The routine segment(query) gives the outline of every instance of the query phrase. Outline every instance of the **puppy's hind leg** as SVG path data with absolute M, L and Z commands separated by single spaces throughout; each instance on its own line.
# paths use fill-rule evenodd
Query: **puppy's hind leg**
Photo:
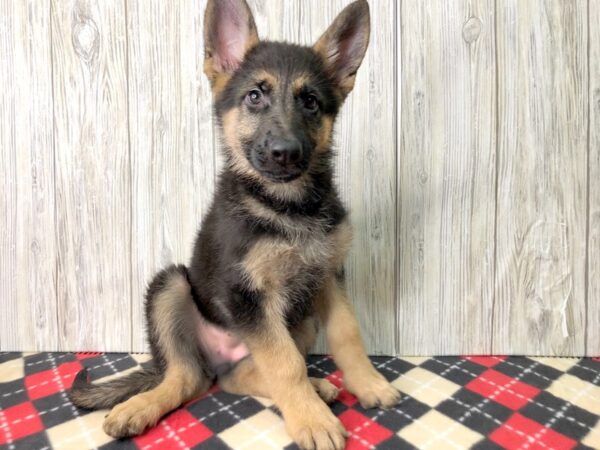
M 162 416 L 208 389 L 212 384 L 197 343 L 194 311 L 195 305 L 191 297 L 191 288 L 187 280 L 185 266 L 172 266 L 157 275 L 148 289 L 146 308 L 149 338 L 157 364 L 164 373 L 163 379 L 155 388 L 134 396 L 113 408 L 105 420 L 103 427 L 105 432 L 112 437 L 121 438 L 140 434 L 147 428 L 155 425 Z

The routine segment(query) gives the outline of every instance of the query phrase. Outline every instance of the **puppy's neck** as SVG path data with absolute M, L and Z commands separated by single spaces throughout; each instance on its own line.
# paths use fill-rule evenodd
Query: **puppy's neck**
M 267 182 L 239 174 L 226 169 L 223 174 L 224 182 L 230 186 L 236 192 L 243 196 L 250 196 L 275 212 L 281 214 L 295 214 L 309 216 L 316 214 L 321 208 L 325 199 L 329 197 L 332 191 L 332 175 L 331 171 L 304 174 L 300 179 L 287 183 L 279 183 Z

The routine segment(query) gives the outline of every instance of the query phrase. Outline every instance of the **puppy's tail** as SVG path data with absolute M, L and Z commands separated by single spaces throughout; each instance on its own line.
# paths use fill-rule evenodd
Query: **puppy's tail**
M 77 374 L 71 389 L 68 393 L 69 398 L 73 404 L 81 408 L 90 409 L 98 409 L 111 408 L 135 395 L 152 389 L 158 385 L 162 379 L 161 373 L 156 368 L 139 370 L 117 379 L 98 384 L 89 384 L 87 369 L 83 369 Z

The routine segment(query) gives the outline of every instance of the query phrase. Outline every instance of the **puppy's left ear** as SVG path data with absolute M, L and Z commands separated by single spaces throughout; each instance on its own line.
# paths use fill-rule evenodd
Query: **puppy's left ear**
M 357 0 L 346 7 L 313 46 L 313 50 L 322 57 L 326 68 L 329 74 L 341 88 L 344 97 L 353 89 L 356 73 L 362 61 L 369 43 L 370 27 L 370 19 L 369 6 L 366 0 Z

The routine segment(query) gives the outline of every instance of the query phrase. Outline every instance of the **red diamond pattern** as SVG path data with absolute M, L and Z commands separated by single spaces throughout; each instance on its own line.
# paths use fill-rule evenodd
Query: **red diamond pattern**
M 349 432 L 349 436 L 346 448 L 346 450 L 355 450 L 371 448 L 394 434 L 389 430 L 381 426 L 369 418 L 354 410 L 348 410 L 339 416 L 340 421 Z
M 75 376 L 82 367 L 78 361 L 66 362 L 58 366 L 57 369 L 51 369 L 25 376 L 25 385 L 30 399 L 34 400 L 54 394 L 61 391 L 61 388 L 67 389 L 71 387 Z
M 22 437 L 27 436 L 42 431 L 44 427 L 37 411 L 31 402 L 25 402 L 0 411 L 0 445 L 17 440 Z
M 490 435 L 489 439 L 505 448 L 510 449 L 547 450 L 570 450 L 578 444 L 573 440 L 557 432 L 519 414 L 515 413 L 501 426 Z
M 532 386 L 510 377 L 492 369 L 488 369 L 476 378 L 466 385 L 466 388 L 483 396 L 491 399 L 511 409 L 516 410 L 526 405 L 529 401 L 540 393 L 540 390 Z
M 204 441 L 213 435 L 212 431 L 200 422 L 186 410 L 180 409 L 171 414 L 161 421 L 159 425 L 149 430 L 144 434 L 133 439 L 140 449 L 148 450 L 152 448 L 155 449 L 172 449 L 190 448 Z

